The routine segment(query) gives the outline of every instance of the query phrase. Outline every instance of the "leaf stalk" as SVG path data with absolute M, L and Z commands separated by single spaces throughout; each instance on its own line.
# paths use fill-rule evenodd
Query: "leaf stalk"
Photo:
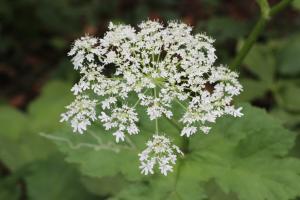
M 238 68 L 248 54 L 254 44 L 257 40 L 257 39 L 264 29 L 268 21 L 274 16 L 280 12 L 290 4 L 293 0 L 283 0 L 278 3 L 272 7 L 270 9 L 268 2 L 266 1 L 258 0 L 258 3 L 261 9 L 261 15 L 257 22 L 256 23 L 242 47 L 234 59 L 230 66 L 230 68 L 234 70 Z

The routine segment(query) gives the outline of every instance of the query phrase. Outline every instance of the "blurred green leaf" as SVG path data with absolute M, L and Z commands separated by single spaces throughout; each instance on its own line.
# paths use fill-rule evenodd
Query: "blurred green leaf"
M 206 199 L 206 196 L 203 190 L 200 186 L 195 180 L 194 178 L 189 176 L 185 178 L 179 179 L 175 181 L 175 175 L 169 175 L 166 177 L 158 177 L 151 180 L 149 184 L 141 183 L 135 183 L 129 185 L 125 188 L 118 194 L 109 200 L 162 200 L 160 199 L 168 200 L 181 199 L 179 200 L 187 199 L 199 200 Z
M 78 200 L 89 199 L 87 200 L 100 199 L 95 196 L 90 194 L 83 186 L 80 182 L 80 174 L 70 165 L 64 162 L 63 159 L 58 156 L 52 157 L 47 161 L 42 161 L 36 162 L 31 165 L 31 173 L 27 174 L 25 179 L 27 184 L 27 193 L 28 199 L 35 200 Z
M 292 2 L 292 6 L 297 9 L 300 10 L 300 1 L 299 0 L 295 0 Z
M 248 25 L 240 21 L 224 16 L 220 16 L 222 17 L 213 17 L 209 19 L 206 21 L 201 21 L 197 24 L 196 29 L 197 32 L 201 32 L 205 31 L 214 38 L 215 38 L 218 43 L 224 42 L 225 40 L 232 39 L 240 38 L 246 34 L 248 29 Z
M 186 167 L 190 171 L 194 170 L 194 176 L 198 176 L 199 180 L 206 180 L 213 179 L 226 194 L 232 192 L 238 195 L 240 200 L 266 200 L 275 200 L 290 199 L 299 195 L 300 187 L 299 181 L 300 159 L 285 157 L 293 146 L 296 135 L 282 128 L 278 122 L 267 115 L 264 111 L 245 105 L 243 111 L 244 116 L 238 119 L 224 118 L 218 121 L 209 136 L 198 135 L 191 140 L 192 153 L 189 158 L 185 158 L 191 160 Z
M 266 45 L 261 45 L 257 44 L 252 47 L 252 48 L 248 54 L 244 61 L 244 63 L 247 67 L 247 69 L 253 73 L 261 80 L 265 82 L 270 86 L 273 81 L 275 73 L 275 58 L 271 51 L 271 49 Z
M 101 177 L 110 176 L 114 176 L 121 172 L 128 180 L 138 180 L 143 178 L 138 168 L 139 163 L 137 154 L 143 149 L 145 143 L 153 133 L 154 122 L 146 119 L 146 111 L 140 113 L 140 123 L 139 125 L 143 131 L 139 136 L 130 137 L 131 141 L 127 141 L 126 144 L 116 144 L 111 132 L 103 130 L 105 129 L 99 126 L 90 128 L 85 135 L 78 135 L 71 132 L 72 131 L 58 132 L 54 137 L 48 136 L 49 138 L 54 139 L 60 150 L 68 155 L 67 161 L 80 164 L 80 168 L 83 173 L 89 176 Z M 171 134 L 179 134 L 177 130 L 166 120 L 162 120 L 160 123 L 160 130 L 163 132 L 167 132 Z M 114 152 L 117 148 L 118 152 Z
M 300 85 L 296 85 L 294 82 L 284 81 L 283 81 L 279 83 L 280 90 L 279 88 L 278 94 L 276 94 L 277 100 L 282 107 L 292 112 L 300 112 Z
M 236 194 L 232 192 L 226 193 L 223 191 L 221 189 L 215 182 L 216 181 L 212 180 L 205 185 L 206 193 L 208 194 L 209 198 L 209 200 L 239 200 Z
M 27 116 L 23 113 L 15 109 L 8 106 L 1 106 L 0 109 L 0 122 L 1 126 L 0 133 L 0 137 L 6 137 L 10 139 L 17 139 L 22 133 L 23 131 L 28 129 L 29 121 L 26 117 Z M 12 121 L 14 124 L 16 125 L 12 125 Z
M 45 132 L 45 131 L 49 132 L 57 129 L 61 127 L 60 118 L 60 114 L 64 111 L 65 107 L 73 98 L 71 92 L 70 93 L 71 84 L 65 82 L 59 81 L 52 81 L 45 85 L 41 94 L 38 99 L 31 103 L 28 109 L 29 114 L 30 118 L 32 132 Z
M 299 54 L 300 50 L 300 34 L 296 35 L 287 40 L 287 41 L 281 49 L 279 50 L 277 58 L 278 59 L 279 67 L 279 71 L 284 75 L 288 75 L 295 76 L 299 74 L 300 72 L 300 67 L 299 62 L 300 64 L 300 58 Z
M 292 157 L 286 157 L 289 151 L 294 145 L 295 135 L 286 130 L 275 120 L 259 109 L 243 104 L 244 117 L 238 118 L 224 117 L 216 122 L 210 135 L 197 134 L 190 141 L 190 153 L 186 154 L 183 161 L 179 161 L 174 172 L 167 177 L 157 176 L 150 178 L 139 175 L 137 153 L 141 151 L 151 129 L 151 123 L 141 120 L 141 132 L 138 136 L 130 137 L 138 148 L 126 149 L 128 144 L 119 144 L 111 147 L 121 149 L 119 153 L 106 149 L 97 149 L 99 138 L 101 138 L 102 146 L 112 140 L 112 136 L 101 128 L 94 127 L 93 133 L 89 132 L 83 135 L 77 135 L 67 132 L 62 132 L 54 136 L 65 140 L 52 138 L 58 146 L 67 156 L 67 162 L 78 163 L 82 172 L 90 176 L 99 177 L 115 176 L 121 173 L 127 179 L 137 182 L 124 188 L 114 199 L 201 199 L 206 196 L 203 184 L 212 180 L 227 194 L 232 193 L 236 194 L 240 200 L 276 200 L 289 199 L 299 195 L 300 187 L 300 160 Z M 174 134 L 177 142 L 179 134 L 168 121 L 160 122 L 160 129 L 167 134 Z
M 100 178 L 90 177 L 82 177 L 81 180 L 83 184 L 89 192 L 102 196 L 106 196 L 113 195 L 118 193 L 126 186 L 130 184 L 130 182 L 125 180 L 123 176 L 117 175 L 119 176 L 104 177 Z
M 268 87 L 264 82 L 258 80 L 248 79 L 243 79 L 240 81 L 243 87 L 243 89 L 242 93 L 238 96 L 237 95 L 236 100 L 238 100 L 240 102 L 250 101 L 261 97 L 266 93 L 269 88 Z
M 271 114 L 281 121 L 283 124 L 291 129 L 293 129 L 297 127 L 297 125 L 300 125 L 300 113 L 295 113 L 289 112 L 283 109 L 277 108 L 276 108 L 271 111 Z
M 17 139 L 11 139 L 1 136 L 0 143 L 0 158 L 11 170 L 15 170 L 37 159 L 46 159 L 49 153 L 55 151 L 53 145 L 46 140 L 35 133 L 31 133 L 25 130 L 18 137 Z
M 46 132 L 55 130 L 63 125 L 59 121 L 60 113 L 64 111 L 64 106 L 71 100 L 69 91 L 70 85 L 59 81 L 53 81 L 46 85 L 40 97 L 29 106 L 28 113 L 25 114 L 15 109 L 5 106 L 0 108 L 0 122 L 1 126 L 0 133 L 0 158 L 11 170 L 15 170 L 37 159 L 44 159 L 51 153 L 56 150 L 55 146 L 47 140 L 39 135 L 39 132 Z
M 20 186 L 14 178 L 15 177 L 5 177 L 0 179 L 0 199 L 3 200 L 19 200 L 21 195 L 21 191 Z

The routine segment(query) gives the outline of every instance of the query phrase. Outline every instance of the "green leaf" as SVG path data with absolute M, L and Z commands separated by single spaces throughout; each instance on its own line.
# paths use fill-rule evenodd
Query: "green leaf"
M 219 17 L 214 17 L 210 18 L 206 21 L 201 21 L 198 25 L 197 23 L 196 29 L 198 32 L 202 32 L 204 30 L 210 35 L 215 38 L 218 43 L 223 42 L 229 39 L 234 39 L 239 38 L 247 34 L 248 26 L 246 23 L 243 23 L 238 20 L 229 17 L 223 16 Z M 221 27 L 223 27 L 228 27 L 225 29 Z
M 22 132 L 28 128 L 28 119 L 27 119 L 25 114 L 13 108 L 6 106 L 1 106 L 0 109 L 0 122 L 1 126 L 0 133 L 0 137 L 6 137 L 11 139 L 15 139 L 19 137 L 20 134 L 22 134 Z M 12 121 L 15 124 L 17 125 L 12 125 Z
M 148 182 L 150 183 L 136 183 L 128 185 L 128 187 L 124 188 L 121 192 L 112 198 L 114 200 L 120 199 L 125 200 L 162 200 L 160 199 L 169 200 L 187 200 L 191 199 L 196 200 L 201 200 L 207 197 L 203 189 L 197 180 L 194 179 L 188 171 L 184 171 L 180 179 L 176 180 L 176 173 L 170 174 L 166 177 L 155 177 Z
M 2 178 L 1 176 L 0 183 L 0 199 L 7 200 L 19 200 L 21 195 L 21 189 L 16 180 L 12 177 L 6 177 Z
M 54 151 L 54 146 L 46 140 L 38 135 L 26 132 L 23 132 L 18 139 L 13 139 L 13 140 L 6 138 L 0 138 L 0 157 L 3 162 L 12 170 L 16 170 L 24 165 L 29 163 L 38 159 L 43 159 L 47 158 L 48 154 Z
M 292 2 L 292 6 L 296 9 L 300 10 L 300 1 L 299 0 L 295 0 Z
M 236 196 L 241 200 L 281 200 L 293 198 L 300 194 L 300 160 L 289 156 L 288 153 L 294 144 L 295 135 L 282 127 L 280 123 L 261 110 L 247 105 L 242 105 L 244 116 L 240 118 L 223 117 L 217 121 L 209 135 L 199 133 L 190 138 L 190 151 L 182 160 L 178 161 L 174 172 L 165 177 L 161 175 L 147 176 L 141 176 L 138 167 L 138 154 L 145 145 L 145 141 L 151 136 L 151 121 L 147 121 L 144 113 L 140 122 L 141 134 L 130 137 L 136 147 L 131 147 L 128 143 L 116 144 L 112 143 L 112 149 L 100 149 L 113 140 L 111 134 L 98 127 L 94 127 L 92 132 L 81 135 L 77 135 L 66 131 L 51 136 L 60 149 L 67 155 L 67 161 L 78 164 L 82 173 L 94 177 L 100 177 L 115 176 L 121 174 L 132 183 L 125 187 L 118 193 L 112 199 L 187 199 L 199 199 L 210 198 L 209 193 L 205 188 L 206 184 L 212 181 L 229 197 L 231 195 Z M 171 137 L 175 137 L 174 143 L 178 144 L 179 132 L 167 121 L 161 120 L 160 129 Z M 118 154 L 112 150 L 117 148 L 121 150 Z M 100 137 L 102 144 L 98 144 Z
M 138 168 L 139 163 L 137 154 L 142 151 L 147 140 L 151 137 L 154 132 L 153 128 L 154 126 L 154 122 L 146 119 L 146 113 L 140 115 L 140 126 L 142 130 L 140 134 L 136 136 L 131 136 L 129 141 L 120 144 L 116 144 L 111 132 L 105 131 L 102 126 L 90 127 L 86 134 L 81 135 L 73 134 L 70 130 L 57 133 L 55 136 L 45 135 L 47 137 L 54 140 L 60 150 L 68 155 L 67 161 L 80 164 L 80 168 L 83 173 L 89 176 L 101 177 L 110 176 L 114 176 L 121 173 L 129 180 L 137 180 L 143 178 Z M 171 125 L 168 121 L 162 120 L 160 123 L 160 130 L 165 133 L 174 134 L 179 135 L 178 130 Z
M 120 173 L 130 180 L 137 180 L 145 178 L 141 174 L 139 168 L 138 153 L 142 151 L 145 147 L 145 143 L 151 138 L 155 131 L 154 128 L 155 124 L 154 121 L 149 120 L 145 110 L 139 106 L 136 107 L 140 119 L 138 125 L 141 129 L 141 133 L 139 135 L 128 137 L 125 143 L 116 144 L 111 131 L 105 131 L 102 125 L 95 125 L 89 128 L 86 134 L 80 135 L 74 134 L 70 129 L 59 132 L 52 136 L 48 135 L 44 135 L 47 137 L 54 140 L 60 150 L 68 155 L 67 161 L 74 163 L 78 163 L 82 172 L 88 176 L 97 177 L 114 176 Z M 171 134 L 176 144 L 178 141 L 179 131 L 165 119 L 159 120 L 160 132 Z M 136 97 L 131 97 L 127 102 L 132 105 L 137 101 Z
M 63 159 L 58 156 L 51 157 L 46 161 L 42 161 L 31 164 L 31 173 L 27 174 L 25 179 L 27 184 L 27 191 L 28 199 L 35 200 L 79 200 L 86 199 L 90 200 L 97 199 L 96 196 L 90 194 L 84 187 L 80 182 L 80 174 L 71 166 L 63 161 Z
M 14 108 L 6 107 L 0 107 L 0 122 L 1 126 L 0 131 L 0 158 L 10 169 L 14 170 L 37 159 L 41 159 L 46 158 L 49 154 L 56 150 L 53 144 L 38 134 L 43 131 L 43 132 L 52 131 L 63 125 L 59 121 L 60 113 L 64 111 L 64 106 L 71 100 L 69 91 L 70 85 L 59 81 L 52 81 L 47 84 L 43 90 L 41 96 L 31 104 L 30 104 L 28 113 L 22 113 Z
M 261 80 L 265 82 L 270 86 L 273 81 L 275 73 L 275 59 L 273 54 L 272 53 L 270 48 L 266 45 L 261 45 L 255 44 L 252 48 L 247 56 L 244 61 L 244 63 L 247 67 L 247 69 L 253 73 Z
M 279 83 L 279 91 L 276 95 L 277 100 L 282 107 L 289 111 L 296 112 L 300 112 L 300 85 L 295 84 L 297 83 L 289 82 L 290 81 L 286 82 L 287 81 Z
M 277 200 L 290 199 L 299 195 L 300 187 L 300 160 L 295 158 L 287 157 L 287 154 L 294 145 L 295 135 L 281 127 L 280 123 L 268 116 L 265 112 L 247 105 L 243 105 L 244 116 L 238 119 L 224 118 L 218 121 L 209 136 L 198 135 L 191 140 L 191 144 L 192 152 L 189 158 L 185 158 L 191 160 L 185 170 L 195 171 L 195 176 L 204 181 L 214 180 L 221 189 L 226 193 L 234 193 L 238 196 L 240 200 Z
M 45 158 L 53 145 L 44 139 L 33 133 L 29 131 L 29 126 L 30 120 L 28 120 L 27 116 L 16 110 L 12 108 L 6 107 L 0 107 L 0 122 L 1 126 L 0 133 L 0 158 L 10 169 L 15 170 L 25 164 L 37 159 Z M 14 123 L 14 125 L 11 124 Z
M 243 91 L 241 93 L 236 99 L 241 102 L 250 101 L 259 98 L 263 97 L 269 88 L 268 89 L 268 85 L 261 81 L 249 79 L 243 79 L 240 81 L 243 87 Z
M 222 191 L 220 187 L 216 184 L 214 180 L 212 180 L 205 184 L 205 191 L 209 197 L 209 200 L 239 200 L 236 194 L 232 193 L 233 192 L 226 193 Z
M 290 129 L 297 128 L 297 124 L 298 126 L 300 123 L 300 113 L 293 113 L 285 111 L 284 109 L 276 108 L 271 111 L 271 114 L 278 119 L 286 126 L 290 128 Z
M 118 175 L 119 176 L 104 177 L 100 178 L 90 177 L 85 176 L 81 178 L 81 181 L 88 191 L 94 194 L 101 196 L 108 196 L 117 194 L 126 186 L 130 184 L 130 182 L 126 180 L 122 176 Z
M 33 132 L 39 132 L 52 131 L 56 130 L 61 127 L 60 118 L 60 114 L 65 110 L 65 106 L 69 104 L 73 98 L 71 94 L 70 89 L 71 85 L 68 83 L 60 81 L 51 81 L 43 88 L 42 93 L 38 99 L 31 103 L 28 110 L 30 117 L 31 122 L 30 124 Z
M 280 50 L 278 53 L 279 70 L 281 74 L 285 75 L 289 75 L 293 76 L 299 74 L 300 72 L 300 66 L 299 68 L 300 58 L 299 54 L 300 48 L 300 36 L 299 34 L 292 37 L 290 38 Z

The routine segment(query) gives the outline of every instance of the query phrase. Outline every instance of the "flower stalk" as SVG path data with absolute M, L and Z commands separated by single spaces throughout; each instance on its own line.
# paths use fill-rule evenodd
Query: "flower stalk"
M 283 0 L 274 6 L 270 8 L 267 1 L 263 1 L 265 4 L 261 3 L 259 3 L 259 4 L 261 8 L 261 15 L 248 37 L 245 41 L 242 47 L 237 54 L 230 66 L 231 69 L 235 70 L 240 66 L 247 55 L 256 41 L 257 41 L 257 39 L 264 29 L 267 23 L 270 19 L 281 11 L 289 5 L 293 0 Z M 268 6 L 262 6 L 266 4 L 267 3 Z M 262 2 L 262 0 L 258 1 Z

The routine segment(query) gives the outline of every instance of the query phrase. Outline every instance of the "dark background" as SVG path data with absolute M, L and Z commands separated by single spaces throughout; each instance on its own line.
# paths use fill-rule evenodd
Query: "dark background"
M 247 35 L 259 16 L 259 8 L 255 1 L 209 0 L 155 0 L 149 1 L 141 0 L 17 0 L 0 0 L 0 38 L 1 42 L 0 49 L 0 97 L 14 106 L 25 109 L 27 103 L 38 94 L 42 85 L 51 77 L 73 78 L 72 68 L 66 54 L 73 40 L 87 33 L 94 35 L 101 36 L 105 31 L 109 21 L 122 22 L 134 25 L 146 19 L 159 19 L 163 21 L 174 19 L 181 20 L 195 27 L 195 32 L 205 32 L 216 39 L 217 53 L 219 57 L 218 62 L 228 63 L 235 54 L 238 42 Z M 287 39 L 298 33 L 300 25 L 299 9 L 290 7 L 271 20 L 266 30 L 259 38 L 259 42 L 263 44 L 270 41 Z M 271 0 L 271 5 L 279 1 Z

